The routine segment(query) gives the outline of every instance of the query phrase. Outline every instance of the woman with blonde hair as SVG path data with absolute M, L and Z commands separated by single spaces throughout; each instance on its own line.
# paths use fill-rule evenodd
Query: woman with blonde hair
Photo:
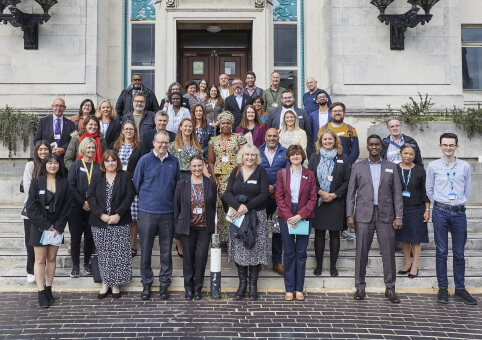
M 345 203 L 351 169 L 347 155 L 343 153 L 340 138 L 333 130 L 327 129 L 323 129 L 316 144 L 316 153 L 312 155 L 309 164 L 308 169 L 314 173 L 316 178 L 316 189 L 318 197 L 313 224 L 315 231 L 315 241 L 314 246 L 317 265 L 313 275 L 321 275 L 322 269 L 323 256 L 325 248 L 325 234 L 328 229 L 330 236 L 330 275 L 334 277 L 339 275 L 336 266 L 340 245 L 340 231 L 342 231 L 345 223 Z
M 306 155 L 307 141 L 307 137 L 306 132 L 299 127 L 298 117 L 295 112 L 291 110 L 287 110 L 284 115 L 281 129 L 279 135 L 279 142 L 284 148 L 288 148 L 292 145 L 301 145 Z
M 108 149 L 112 149 L 115 142 L 119 136 L 121 128 L 120 123 L 115 119 L 117 116 L 115 109 L 110 101 L 103 99 L 99 104 L 95 116 L 99 119 L 100 125 L 100 132 L 102 132 L 106 141 Z

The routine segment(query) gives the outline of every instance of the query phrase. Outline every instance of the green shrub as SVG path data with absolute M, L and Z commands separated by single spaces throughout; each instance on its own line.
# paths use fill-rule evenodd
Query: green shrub
M 16 151 L 18 150 L 17 141 L 19 137 L 23 143 L 23 151 L 26 150 L 29 143 L 29 139 L 32 133 L 35 132 L 39 119 L 36 115 L 29 113 L 24 113 L 19 110 L 14 109 L 6 105 L 5 109 L 0 110 L 0 139 L 5 147 L 7 147 L 9 152 L 9 158 L 11 158 L 12 154 L 16 155 Z

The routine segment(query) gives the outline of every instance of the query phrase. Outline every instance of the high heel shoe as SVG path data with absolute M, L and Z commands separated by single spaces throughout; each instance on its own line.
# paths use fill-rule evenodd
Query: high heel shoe
M 403 270 L 399 270 L 398 273 L 400 275 L 405 275 L 411 271 L 412 266 L 411 265 L 409 269 L 405 271 Z
M 183 258 L 183 251 L 182 244 L 180 240 L 177 240 L 176 245 L 176 250 L 179 257 Z
M 97 297 L 99 300 L 103 299 L 108 296 L 111 291 L 111 287 L 109 287 L 107 291 L 104 293 L 99 293 Z
M 319 276 L 320 276 L 322 272 L 322 268 L 317 266 L 313 272 L 314 275 Z
M 417 267 L 417 273 L 415 274 L 408 274 L 408 278 L 414 279 L 414 278 L 418 277 L 419 271 Z

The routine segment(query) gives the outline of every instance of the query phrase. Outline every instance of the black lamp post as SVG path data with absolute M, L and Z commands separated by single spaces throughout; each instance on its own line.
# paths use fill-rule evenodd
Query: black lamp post
M 50 15 L 48 13 L 50 8 L 57 3 L 57 0 L 35 0 L 42 8 L 44 12 L 43 14 L 32 14 L 24 13 L 15 6 L 22 0 L 0 0 L 0 20 L 5 24 L 9 23 L 15 27 L 20 27 L 24 33 L 24 49 L 38 49 L 38 28 L 39 24 L 42 24 L 50 19 Z M 4 14 L 3 12 L 7 5 L 11 14 Z
M 378 19 L 383 23 L 390 24 L 390 50 L 403 50 L 404 46 L 405 32 L 408 28 L 415 28 L 419 23 L 423 25 L 431 20 L 432 16 L 430 13 L 432 6 L 440 0 L 408 0 L 407 2 L 411 4 L 412 8 L 404 14 L 385 14 L 386 8 L 395 0 L 372 0 L 371 3 L 379 9 L 380 13 Z M 424 10 L 425 14 L 418 14 L 420 7 Z

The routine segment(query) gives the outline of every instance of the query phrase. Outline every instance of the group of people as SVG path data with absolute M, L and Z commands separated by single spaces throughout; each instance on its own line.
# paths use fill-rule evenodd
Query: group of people
M 272 72 L 270 88 L 263 91 L 255 86 L 256 75 L 250 71 L 246 77 L 246 88 L 238 77 L 228 86 L 228 76 L 220 75 L 220 86 L 208 86 L 206 81 L 187 83 L 184 96 L 180 84 L 172 83 L 159 107 L 155 94 L 142 86 L 142 76 L 134 74 L 132 84 L 122 92 L 115 108 L 108 100 L 101 101 L 96 112 L 93 101 L 86 99 L 81 103 L 78 114 L 68 119 L 63 114 L 66 108 L 64 100 L 58 97 L 52 104 L 53 114 L 41 119 L 36 130 L 34 160 L 25 167 L 24 184 L 27 188 L 24 219 L 28 259 L 28 280 L 37 284 L 39 305 L 47 308 L 55 301 L 52 292 L 58 246 L 40 244 L 42 233 L 48 229 L 60 235 L 68 222 L 71 237 L 72 277 L 80 277 L 80 244 L 84 235 L 83 274 L 92 275 L 91 255 L 96 247 L 102 286 L 97 298 L 121 298 L 121 286 L 132 279 L 132 257 L 137 255 L 136 242 L 138 234 L 141 251 L 140 268 L 143 300 L 150 299 L 154 276 L 151 263 L 153 245 L 157 234 L 160 253 L 160 298 L 168 299 L 172 275 L 172 245 L 175 238 L 178 254 L 183 257 L 183 273 L 186 300 L 201 299 L 211 234 L 217 232 L 227 249 L 228 261 L 236 264 L 239 280 L 235 299 L 243 299 L 249 290 L 249 300 L 257 300 L 257 283 L 261 265 L 273 264 L 273 270 L 284 277 L 287 301 L 303 299 L 308 244 L 311 230 L 315 228 L 316 275 L 322 275 L 325 240 L 329 236 L 330 276 L 338 276 L 336 265 L 340 247 L 340 236 L 349 227 L 356 231 L 355 300 L 365 299 L 365 278 L 369 252 L 375 231 L 382 256 L 386 296 L 393 304 L 401 301 L 396 291 L 395 241 L 403 242 L 404 264 L 397 274 L 417 278 L 421 244 L 428 242 L 427 224 L 432 201 L 435 241 L 437 248 L 436 265 L 439 290 L 437 302 L 448 303 L 447 278 L 448 231 L 452 232 L 454 257 L 455 297 L 468 304 L 477 304 L 464 287 L 464 247 L 467 232 L 465 206 L 470 188 L 470 166 L 453 155 L 459 144 L 456 134 L 446 133 L 440 137 L 441 159 L 433 162 L 424 170 L 420 149 L 413 139 L 401 133 L 402 124 L 397 117 L 387 120 L 389 137 L 370 135 L 367 139 L 368 158 L 356 163 L 360 152 L 356 129 L 344 121 L 346 105 L 332 101 L 326 92 L 318 88 L 313 78 L 307 78 L 308 91 L 303 97 L 305 110 L 295 107 L 294 92 L 279 87 L 280 73 Z

